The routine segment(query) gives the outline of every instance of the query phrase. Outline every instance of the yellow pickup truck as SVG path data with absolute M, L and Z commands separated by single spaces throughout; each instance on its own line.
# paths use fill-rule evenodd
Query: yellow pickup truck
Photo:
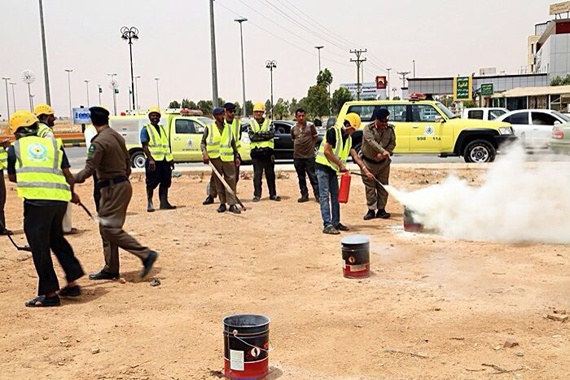
M 213 123 L 213 119 L 201 115 L 199 111 L 172 109 L 162 113 L 160 123 L 165 129 L 174 159 L 175 163 L 188 162 L 202 162 L 202 157 L 200 146 L 203 132 L 207 125 Z M 127 149 L 131 158 L 132 166 L 136 168 L 144 168 L 146 158 L 142 149 L 142 145 L 140 139 L 140 132 L 142 128 L 150 122 L 147 115 L 131 115 L 127 116 L 111 116 L 109 126 L 119 132 L 125 139 Z M 242 149 L 240 152 L 243 161 L 250 161 L 249 150 L 249 139 L 246 133 L 242 133 Z

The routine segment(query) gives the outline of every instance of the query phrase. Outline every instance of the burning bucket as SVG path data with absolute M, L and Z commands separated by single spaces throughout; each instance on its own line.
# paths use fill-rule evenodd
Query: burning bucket
M 422 232 L 424 229 L 424 225 L 415 220 L 414 215 L 415 214 L 412 210 L 405 206 L 404 207 L 404 217 L 403 221 L 404 225 L 404 230 L 408 232 Z

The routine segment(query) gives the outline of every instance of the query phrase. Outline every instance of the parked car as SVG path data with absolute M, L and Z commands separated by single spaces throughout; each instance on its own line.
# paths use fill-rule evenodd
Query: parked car
M 570 123 L 565 123 L 563 124 L 555 125 L 552 130 L 551 137 L 549 141 L 549 146 L 551 150 L 555 153 L 560 154 L 570 154 Z
M 548 149 L 550 139 L 554 125 L 570 122 L 570 118 L 557 111 L 546 109 L 526 109 L 511 111 L 495 119 L 499 121 L 510 123 L 516 135 L 526 149 L 531 150 Z
M 295 121 L 287 120 L 272 120 L 272 125 L 275 130 L 274 146 L 275 156 L 276 159 L 284 159 L 293 160 L 293 143 L 291 135 L 291 128 L 295 125 Z M 323 135 L 319 133 L 315 146 L 315 152 L 317 151 L 323 138 Z M 242 125 L 242 132 L 247 132 L 250 126 L 248 122 Z M 313 125 L 309 121 L 308 125 Z M 247 139 L 249 143 L 249 138 L 247 138 Z M 249 156 L 249 150 L 247 155 Z
M 510 111 L 506 108 L 492 107 L 482 107 L 480 108 L 465 108 L 462 113 L 461 118 L 467 119 L 490 120 L 494 120 L 504 114 Z

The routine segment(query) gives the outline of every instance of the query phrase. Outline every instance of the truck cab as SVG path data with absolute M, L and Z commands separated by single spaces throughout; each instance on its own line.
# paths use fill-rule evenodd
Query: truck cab
M 208 124 L 214 123 L 213 119 L 203 116 L 202 111 L 179 109 L 169 109 L 161 114 L 161 119 L 159 124 L 164 127 L 175 163 L 188 162 L 202 162 L 202 157 L 200 146 L 203 133 Z M 146 158 L 142 149 L 142 144 L 140 140 L 140 132 L 143 127 L 150 123 L 147 115 L 132 115 L 130 116 L 114 116 L 110 118 L 110 127 L 116 130 L 125 138 L 126 144 L 131 160 L 132 166 L 136 168 L 144 168 Z M 250 143 L 242 138 L 242 145 Z M 242 159 L 249 160 L 249 156 L 244 157 L 242 153 Z M 249 148 L 244 150 L 249 152 Z

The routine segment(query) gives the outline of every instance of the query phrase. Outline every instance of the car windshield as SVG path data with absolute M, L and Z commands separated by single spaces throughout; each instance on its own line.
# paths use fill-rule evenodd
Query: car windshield
M 437 101 L 436 106 L 450 119 L 457 118 L 459 117 L 452 112 L 445 106 L 442 103 L 438 102 Z
M 201 122 L 206 125 L 209 125 L 213 123 L 214 121 L 213 119 L 206 117 L 198 117 L 197 119 Z
M 570 117 L 567 115 L 561 113 L 557 111 L 552 111 L 553 115 L 557 116 L 558 117 L 563 120 L 567 123 L 570 122 Z

